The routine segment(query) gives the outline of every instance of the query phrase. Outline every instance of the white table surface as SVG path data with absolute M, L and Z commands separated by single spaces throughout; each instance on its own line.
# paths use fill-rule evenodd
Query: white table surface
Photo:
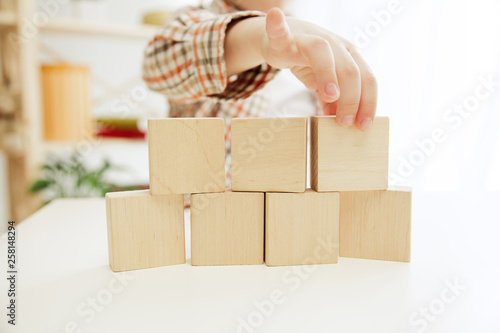
M 395 332 L 500 332 L 500 194 L 422 193 L 414 192 L 412 262 L 408 264 L 343 258 L 335 265 L 285 267 L 271 268 L 264 266 L 193 267 L 188 264 L 122 273 L 113 273 L 108 266 L 105 208 L 104 199 L 73 199 L 57 200 L 18 225 L 18 304 L 16 328 L 6 323 L 6 279 L 0 279 L 1 301 L 0 332 L 222 332 Z M 271 293 L 283 293 L 269 313 L 258 309 L 254 302 L 269 303 Z M 6 272 L 6 234 L 1 239 L 1 269 Z M 189 212 L 186 212 L 187 254 L 189 258 Z M 449 283 L 465 286 L 465 290 L 450 290 Z M 418 312 L 426 310 L 432 308 L 426 318 Z M 94 300 L 96 304 L 95 310 L 90 305 Z

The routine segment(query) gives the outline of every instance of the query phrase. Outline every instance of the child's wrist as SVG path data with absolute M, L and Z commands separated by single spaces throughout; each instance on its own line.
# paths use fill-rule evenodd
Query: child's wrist
M 267 36 L 265 25 L 266 21 L 265 17 L 252 17 L 245 20 L 245 36 L 250 37 L 247 41 L 251 47 L 253 57 L 255 61 L 261 63 L 265 63 L 264 53 Z
M 266 36 L 265 25 L 265 17 L 249 17 L 237 21 L 228 29 L 225 42 L 225 58 L 228 77 L 229 75 L 237 74 L 265 63 L 263 48 L 263 42 Z

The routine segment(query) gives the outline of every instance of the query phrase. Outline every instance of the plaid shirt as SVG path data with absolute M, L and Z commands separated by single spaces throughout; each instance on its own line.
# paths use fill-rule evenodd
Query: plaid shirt
M 268 107 L 268 99 L 262 89 L 279 71 L 265 64 L 228 78 L 224 58 L 224 45 L 226 29 L 229 23 L 237 19 L 265 15 L 260 11 L 241 11 L 223 0 L 215 0 L 206 7 L 188 7 L 177 12 L 146 47 L 143 66 L 143 79 L 150 89 L 165 94 L 169 100 L 169 117 L 220 117 L 225 119 L 226 129 L 226 143 L 229 139 L 230 123 L 233 117 L 256 117 L 264 115 Z

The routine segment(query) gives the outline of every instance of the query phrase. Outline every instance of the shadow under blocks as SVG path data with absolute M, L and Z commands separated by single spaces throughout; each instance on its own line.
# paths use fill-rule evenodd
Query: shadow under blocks
M 224 189 L 225 162 L 224 120 L 220 118 L 187 118 L 149 119 L 148 124 L 150 190 L 107 193 L 106 201 L 109 263 L 112 271 L 124 271 L 157 267 L 186 263 L 183 204 L 183 194 L 191 194 L 191 264 L 195 266 L 236 265 L 262 265 L 275 266 L 325 264 L 336 264 L 339 256 L 356 258 L 410 262 L 412 192 L 410 188 L 389 188 L 388 179 L 389 137 L 389 118 L 376 116 L 371 131 L 363 132 L 354 127 L 341 127 L 334 116 L 310 117 L 311 189 L 306 188 L 307 152 L 307 118 L 233 118 L 231 125 L 231 167 L 232 189 Z

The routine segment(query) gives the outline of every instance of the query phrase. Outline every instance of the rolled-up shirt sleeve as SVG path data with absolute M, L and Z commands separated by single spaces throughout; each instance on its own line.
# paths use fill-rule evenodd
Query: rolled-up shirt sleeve
M 143 64 L 143 80 L 150 89 L 165 94 L 169 99 L 180 102 L 199 99 L 204 96 L 216 97 L 223 99 L 238 99 L 245 98 L 261 88 L 274 77 L 278 70 L 264 64 L 232 77 L 228 79 L 224 57 L 224 44 L 228 25 L 234 20 L 265 15 L 257 11 L 244 11 L 217 15 L 207 10 L 199 9 L 180 13 L 174 19 L 170 20 L 148 44 L 145 50 Z

